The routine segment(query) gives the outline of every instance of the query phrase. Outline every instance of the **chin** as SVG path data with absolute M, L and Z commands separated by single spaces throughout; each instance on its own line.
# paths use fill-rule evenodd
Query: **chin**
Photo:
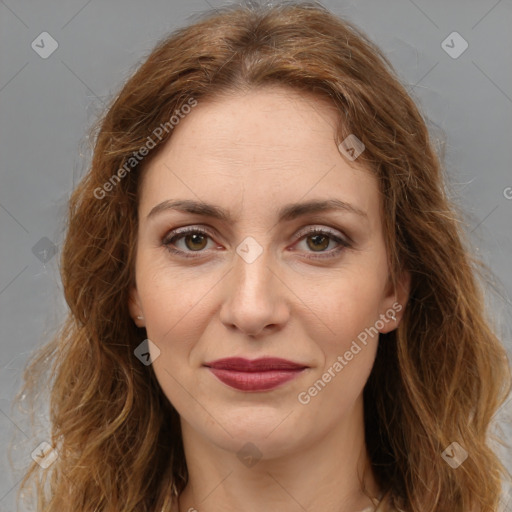
M 305 422 L 301 422 L 301 429 L 298 428 L 297 420 L 289 409 L 269 412 L 268 408 L 261 407 L 258 411 L 245 412 L 231 416 L 227 414 L 223 416 L 223 426 L 227 431 L 217 428 L 213 431 L 203 433 L 216 445 L 228 451 L 234 452 L 238 455 L 241 450 L 260 451 L 257 455 L 263 459 L 279 458 L 302 445 L 307 445 L 310 437 L 314 437 L 314 432 L 310 430 L 314 425 L 307 426 Z

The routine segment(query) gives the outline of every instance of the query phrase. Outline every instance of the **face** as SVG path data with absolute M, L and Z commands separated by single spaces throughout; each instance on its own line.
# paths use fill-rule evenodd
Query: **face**
M 163 391 L 180 415 L 183 429 L 208 443 L 233 451 L 250 441 L 265 455 L 287 453 L 317 441 L 355 415 L 376 354 L 378 334 L 397 328 L 405 296 L 390 286 L 377 183 L 372 174 L 340 154 L 335 138 L 336 112 L 321 100 L 280 88 L 268 88 L 200 103 L 180 122 L 166 145 L 145 170 L 138 209 L 139 227 L 136 256 L 136 285 L 131 292 L 130 309 L 134 321 L 147 329 L 154 371 Z M 214 361 L 234 357 L 252 361 L 264 358 L 282 358 L 296 366 L 266 360 L 251 373 L 236 360 L 215 366 Z

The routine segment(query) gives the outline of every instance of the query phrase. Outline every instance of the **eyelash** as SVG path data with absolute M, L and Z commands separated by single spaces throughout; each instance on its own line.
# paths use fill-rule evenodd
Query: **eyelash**
M 201 257 L 204 250 L 196 251 L 198 255 L 192 255 L 188 252 L 173 248 L 174 242 L 188 235 L 195 234 L 200 234 L 213 238 L 213 234 L 203 228 L 191 227 L 184 227 L 172 231 L 163 239 L 162 244 L 170 253 L 189 258 L 194 258 Z M 313 228 L 299 232 L 298 243 L 309 236 L 316 235 L 324 235 L 339 244 L 338 247 L 320 255 L 307 257 L 311 259 L 324 259 L 336 257 L 342 251 L 347 248 L 352 247 L 350 243 L 336 235 L 336 233 L 326 228 Z

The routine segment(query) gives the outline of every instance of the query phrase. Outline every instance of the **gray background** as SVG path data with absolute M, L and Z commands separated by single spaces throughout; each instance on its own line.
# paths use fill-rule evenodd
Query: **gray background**
M 33 449 L 45 438 L 30 439 L 23 417 L 11 409 L 11 400 L 21 384 L 21 371 L 30 351 L 44 343 L 53 332 L 66 311 L 58 275 L 58 252 L 62 243 L 67 200 L 74 185 L 87 169 L 91 152 L 87 131 L 106 103 L 161 37 L 187 22 L 192 14 L 223 4 L 219 0 L 118 1 L 82 0 L 33 2 L 26 0 L 0 0 L 0 241 L 0 310 L 1 328 L 0 397 L 0 511 L 14 511 L 14 495 L 22 473 L 9 471 L 7 446 L 14 434 Z M 501 324 L 504 339 L 510 352 L 512 325 L 511 304 L 512 274 L 510 270 L 512 201 L 511 147 L 512 119 L 512 4 L 510 0 L 449 1 L 403 0 L 324 1 L 324 5 L 359 25 L 385 52 L 426 116 L 430 119 L 432 132 L 445 152 L 452 193 L 468 214 L 468 232 L 480 255 L 501 282 L 500 298 L 489 298 L 492 313 Z M 58 42 L 58 49 L 44 60 L 30 45 L 45 30 Z M 470 45 L 458 58 L 451 57 L 441 45 L 451 32 L 457 31 Z M 510 413 L 503 412 L 498 426 L 511 441 Z M 31 457 L 26 447 L 14 456 L 18 467 L 27 465 Z M 462 48 L 460 41 L 448 39 L 452 54 Z M 503 456 L 510 470 L 512 466 L 510 451 Z M 45 52 L 51 47 L 46 39 Z

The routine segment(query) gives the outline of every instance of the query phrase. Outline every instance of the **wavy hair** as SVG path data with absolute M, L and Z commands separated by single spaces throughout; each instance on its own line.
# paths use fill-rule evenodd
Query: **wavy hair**
M 510 391 L 510 368 L 506 352 L 488 318 L 480 279 L 484 266 L 472 255 L 465 237 L 463 217 L 447 195 L 442 165 L 422 114 L 398 78 L 387 58 L 358 28 L 314 2 L 284 2 L 276 6 L 233 5 L 208 12 L 159 43 L 117 94 L 93 130 L 94 150 L 90 168 L 71 196 L 60 270 L 69 315 L 55 337 L 31 356 L 24 373 L 23 393 L 33 397 L 37 390 L 49 390 L 51 444 L 59 456 L 47 470 L 34 462 L 26 472 L 19 493 L 33 483 L 39 512 L 158 512 L 171 510 L 173 499 L 184 489 L 188 478 L 178 415 L 161 390 L 151 366 L 142 365 L 133 352 L 145 337 L 145 330 L 135 326 L 128 312 L 129 288 L 133 284 L 140 172 L 173 134 L 170 128 L 156 141 L 155 130 L 191 102 L 277 84 L 326 100 L 339 111 L 338 141 L 353 133 L 366 145 L 358 160 L 378 178 L 391 278 L 395 284 L 404 269 L 411 274 L 411 291 L 402 322 L 396 331 L 381 336 L 375 364 L 364 390 L 366 440 L 373 471 L 385 495 L 378 510 L 399 508 L 407 512 L 495 512 L 506 470 L 488 443 L 493 416 Z M 440 453 L 456 440 L 470 455 L 455 471 L 443 460 Z M 133 159 L 150 137 L 154 145 L 140 161 Z

